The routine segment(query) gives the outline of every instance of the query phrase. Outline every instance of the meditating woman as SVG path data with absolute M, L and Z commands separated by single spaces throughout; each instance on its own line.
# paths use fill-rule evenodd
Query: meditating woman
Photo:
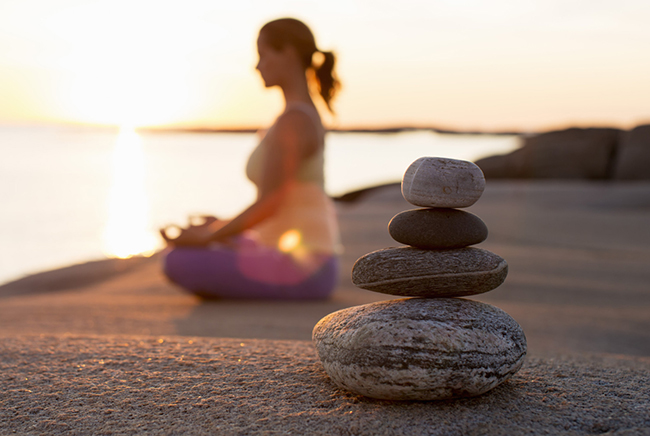
M 306 25 L 298 20 L 286 18 L 268 22 L 260 31 L 257 43 L 259 58 L 257 67 L 266 87 L 279 87 L 284 95 L 285 108 L 249 158 L 246 170 L 247 177 L 257 186 L 258 194 L 255 202 L 232 220 L 226 221 L 210 218 L 203 224 L 186 227 L 177 238 L 171 238 L 165 228 L 161 232 L 171 249 L 164 259 L 164 272 L 172 281 L 191 292 L 204 297 L 290 299 L 325 299 L 331 294 L 337 284 L 338 268 L 339 233 L 333 203 L 324 191 L 324 129 L 310 92 L 310 84 L 331 111 L 331 101 L 339 85 L 333 73 L 334 54 L 318 50 L 312 33 Z

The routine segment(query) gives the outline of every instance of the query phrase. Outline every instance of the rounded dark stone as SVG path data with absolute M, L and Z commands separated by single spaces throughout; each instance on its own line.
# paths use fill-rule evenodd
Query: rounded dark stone
M 506 380 L 522 366 L 527 347 L 525 335 L 518 323 L 504 311 L 486 303 L 456 298 L 427 299 L 422 297 L 384 301 L 340 310 L 323 318 L 314 328 L 312 338 L 325 370 L 337 385 L 358 394 L 380 399 L 397 400 L 436 400 L 479 395 L 486 392 Z
M 366 254 L 357 260 L 352 269 L 352 283 L 361 288 L 393 295 L 423 297 L 456 297 L 484 293 L 496 288 L 505 280 L 508 270 L 507 262 L 499 256 L 487 250 L 472 247 L 444 250 L 426 250 L 407 246 L 379 250 Z
M 394 216 L 389 224 L 388 229 L 392 238 L 401 243 L 424 249 L 435 249 L 460 248 L 481 243 L 487 238 L 488 232 L 487 226 L 478 216 L 462 210 L 446 208 L 423 208 L 404 211 Z

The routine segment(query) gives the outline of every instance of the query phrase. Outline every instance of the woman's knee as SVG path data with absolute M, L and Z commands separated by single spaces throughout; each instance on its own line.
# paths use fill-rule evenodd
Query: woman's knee
M 166 253 L 163 259 L 163 273 L 173 282 L 181 286 L 186 286 L 187 279 L 196 275 L 197 271 L 196 271 L 200 266 L 201 262 L 199 258 L 200 256 L 196 249 L 182 248 L 175 248 Z

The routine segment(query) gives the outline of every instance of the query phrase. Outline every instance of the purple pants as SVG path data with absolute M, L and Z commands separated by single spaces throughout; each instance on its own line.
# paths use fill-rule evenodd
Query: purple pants
M 205 248 L 176 248 L 168 252 L 164 260 L 164 272 L 170 280 L 191 293 L 206 298 L 215 298 L 307 300 L 326 299 L 331 295 L 338 281 L 339 264 L 336 256 L 311 254 L 300 258 L 268 248 L 257 246 L 239 247 L 235 249 L 223 246 Z

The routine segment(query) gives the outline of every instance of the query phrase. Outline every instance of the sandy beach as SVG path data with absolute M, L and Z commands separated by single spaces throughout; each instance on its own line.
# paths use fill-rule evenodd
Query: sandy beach
M 551 182 L 490 182 L 482 198 L 468 210 L 483 218 L 491 234 L 481 246 L 508 260 L 510 271 L 504 285 L 487 294 L 469 297 L 501 307 L 522 325 L 528 340 L 529 355 L 522 371 L 489 394 L 472 399 L 426 403 L 402 403 L 370 400 L 340 391 L 326 378 L 310 341 L 313 324 L 331 311 L 392 297 L 355 288 L 349 279 L 353 261 L 369 251 L 399 245 L 389 237 L 386 227 L 392 215 L 413 207 L 403 200 L 396 185 L 377 189 L 354 203 L 338 205 L 345 250 L 339 285 L 333 299 L 323 302 L 202 301 L 169 284 L 160 272 L 160 257 L 97 261 L 39 274 L 0 286 L 0 377 L 4 393 L 0 398 L 0 434 L 418 434 L 451 435 L 516 434 L 601 434 L 650 435 L 650 236 L 650 183 Z

